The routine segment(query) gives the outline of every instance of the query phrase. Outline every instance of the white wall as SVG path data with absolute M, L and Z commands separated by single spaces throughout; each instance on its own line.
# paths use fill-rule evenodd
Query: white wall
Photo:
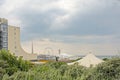
M 21 56 L 24 58 L 22 59 L 28 60 L 32 60 L 37 59 L 37 54 L 30 54 L 24 51 L 21 46 L 20 41 L 20 28 L 18 27 L 12 26 L 8 26 L 8 49 L 11 53 L 16 54 L 14 55 L 20 57 Z

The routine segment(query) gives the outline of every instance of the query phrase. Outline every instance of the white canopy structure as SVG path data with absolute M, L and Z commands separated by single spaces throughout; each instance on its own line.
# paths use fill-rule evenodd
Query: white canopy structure
M 68 63 L 68 65 L 75 65 L 73 64 L 78 63 L 78 65 L 81 65 L 87 67 L 93 66 L 94 67 L 98 64 L 104 62 L 104 61 L 98 58 L 94 55 L 90 53 L 90 54 L 87 55 L 80 60 L 77 61 L 72 63 Z
M 72 56 L 72 55 L 65 53 L 61 53 L 59 56 L 58 54 L 59 58 L 68 58 Z

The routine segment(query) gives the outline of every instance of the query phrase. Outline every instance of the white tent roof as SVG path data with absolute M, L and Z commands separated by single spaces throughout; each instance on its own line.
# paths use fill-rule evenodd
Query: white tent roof
M 92 65 L 94 67 L 98 64 L 103 62 L 104 61 L 98 58 L 94 55 L 93 54 L 89 54 L 87 55 L 80 60 L 77 61 L 72 63 L 68 63 L 68 65 L 72 65 L 76 63 L 78 63 L 78 65 L 81 65 L 86 67 L 90 67 Z

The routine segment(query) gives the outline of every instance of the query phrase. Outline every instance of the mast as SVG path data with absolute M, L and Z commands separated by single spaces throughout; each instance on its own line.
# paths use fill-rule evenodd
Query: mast
M 61 49 L 59 49 L 58 52 L 59 56 L 61 53 Z
M 32 40 L 32 47 L 31 51 L 32 49 L 32 55 L 34 53 L 33 42 Z

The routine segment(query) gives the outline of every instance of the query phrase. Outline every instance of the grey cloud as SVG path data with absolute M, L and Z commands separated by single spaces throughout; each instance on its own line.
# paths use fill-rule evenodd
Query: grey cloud
M 27 38 L 31 38 L 29 39 L 36 37 L 49 37 L 49 35 L 53 33 L 53 32 L 49 30 L 51 24 L 53 20 L 56 16 L 55 15 L 57 14 L 62 15 L 66 14 L 64 11 L 55 9 L 45 12 L 46 13 L 40 12 L 35 12 L 34 14 L 34 10 L 24 9 L 26 10 L 23 10 L 21 11 L 25 13 L 21 13 L 17 12 L 19 14 L 20 18 L 22 21 L 22 22 L 25 26 L 24 27 L 25 31 L 24 31 L 22 35 L 25 36 L 23 34 L 28 34 L 27 37 L 23 37 L 27 39 Z
M 0 6 L 3 5 L 6 0 L 0 0 Z
M 120 32 L 119 33 L 120 27 L 119 28 L 120 24 L 120 12 L 119 8 L 120 6 L 116 6 L 112 7 L 108 7 L 102 11 L 99 11 L 99 7 L 97 11 L 93 10 L 92 11 L 91 13 L 87 13 L 82 15 L 78 13 L 72 20 L 71 18 L 71 22 L 68 22 L 70 23 L 66 25 L 71 27 L 67 30 L 60 31 L 61 34 L 72 35 L 108 35 L 115 34 L 119 34 Z
M 81 36 L 95 35 L 99 36 L 104 35 L 118 35 L 120 34 L 119 30 L 120 30 L 120 12 L 119 7 L 120 7 L 119 3 L 114 2 L 111 0 L 109 2 L 110 5 L 106 5 L 108 3 L 105 1 L 105 7 L 104 8 L 100 8 L 102 7 L 102 3 L 101 6 L 96 6 L 96 8 L 83 14 L 82 14 L 78 11 L 79 12 L 70 19 L 70 22 L 69 22 L 64 25 L 69 27 L 68 28 L 63 30 L 59 30 L 55 31 L 56 30 L 51 30 L 49 29 L 51 24 L 56 16 L 54 15 L 63 15 L 68 14 L 65 11 L 58 8 L 54 8 L 46 11 L 45 12 L 37 11 L 33 9 L 30 9 L 29 6 L 25 8 L 20 8 L 22 9 L 18 11 L 17 14 L 20 18 L 21 19 L 23 24 L 25 24 L 24 28 L 25 30 L 26 31 L 22 33 L 23 37 L 21 37 L 25 40 L 26 39 L 31 39 L 37 37 L 49 37 L 53 36 L 54 38 L 54 34 L 58 35 L 62 35 L 66 36 L 71 35 L 79 35 L 77 36 L 83 35 Z M 24 36 L 24 34 L 27 34 L 27 37 Z M 72 41 L 71 39 L 70 43 Z M 44 1 L 43 2 L 44 4 Z

